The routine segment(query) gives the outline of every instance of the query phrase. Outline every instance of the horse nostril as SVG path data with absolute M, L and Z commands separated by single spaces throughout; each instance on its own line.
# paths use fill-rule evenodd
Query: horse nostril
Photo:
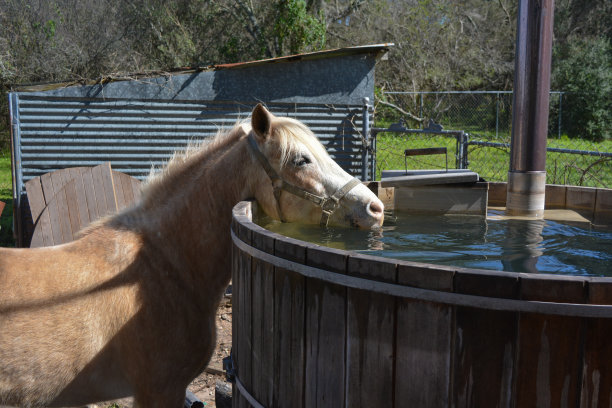
M 384 209 L 384 208 L 381 202 L 380 202 L 373 201 L 369 203 L 369 210 L 374 216 L 379 217 L 383 215 Z

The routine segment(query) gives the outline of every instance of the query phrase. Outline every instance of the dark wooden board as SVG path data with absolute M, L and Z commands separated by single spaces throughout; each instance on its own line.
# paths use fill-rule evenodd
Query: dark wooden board
M 524 406 L 536 402 L 536 406 L 574 406 L 579 397 L 577 393 L 580 386 L 578 373 L 582 372 L 583 323 L 585 319 L 556 316 L 551 316 L 529 313 L 524 313 L 520 315 L 519 326 L 517 371 L 522 374 L 517 377 L 515 394 L 517 406 Z M 521 279 L 521 299 L 526 300 L 571 303 L 585 303 L 587 296 L 583 280 L 579 279 L 574 280 L 570 279 L 560 280 L 552 276 L 525 274 Z M 559 364 L 559 359 L 563 359 L 563 364 Z
M 306 281 L 306 363 L 305 407 L 325 406 L 343 408 L 344 404 L 345 374 L 346 316 L 346 288 L 341 286 L 326 283 L 309 277 Z M 307 264 L 313 267 L 325 269 L 332 272 L 342 274 L 346 273 L 347 259 L 346 252 L 322 247 L 310 247 L 307 251 Z
M 266 262 L 252 258 L 252 319 L 251 323 L 252 329 L 252 365 L 251 369 L 252 387 L 252 393 L 258 402 L 267 407 L 272 406 L 273 397 L 274 361 L 274 302 L 273 298 L 274 290 L 274 267 Z
M 462 407 L 513 407 L 513 396 L 509 386 L 517 374 L 515 365 L 518 313 L 493 311 L 464 307 L 456 307 L 455 316 L 455 337 L 453 341 L 453 382 L 451 386 L 451 406 Z M 518 295 L 518 281 L 515 277 L 492 273 L 482 274 L 475 272 L 462 271 L 455 274 L 454 287 L 455 292 L 473 295 L 516 299 Z
M 346 407 L 379 407 L 392 406 L 394 386 L 393 379 L 394 355 L 394 339 L 396 319 L 395 306 L 396 301 L 394 297 L 364 290 L 347 289 L 347 384 Z M 347 275 L 392 283 L 397 280 L 396 264 L 391 263 L 381 263 L 379 259 L 363 255 L 350 255 L 348 263 Z
M 305 301 L 305 279 L 301 275 L 285 269 L 275 268 L 274 325 L 274 342 L 275 346 L 274 363 L 274 382 L 275 386 L 272 406 L 279 408 L 299 408 L 304 406 L 304 337 Z
M 426 406 L 441 407 L 448 407 L 451 378 L 453 311 L 453 306 L 398 298 L 396 346 L 396 368 L 395 407 L 422 407 Z M 404 263 L 398 265 L 398 284 L 441 291 L 453 291 L 453 272 L 450 268 L 440 270 L 430 265 L 420 265 Z

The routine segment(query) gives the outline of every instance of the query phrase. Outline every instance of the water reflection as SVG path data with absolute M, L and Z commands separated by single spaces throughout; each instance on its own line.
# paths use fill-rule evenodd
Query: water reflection
M 506 222 L 506 237 L 502 243 L 501 261 L 504 271 L 538 273 L 537 265 L 539 258 L 543 254 L 544 248 L 542 244 L 543 240 L 542 233 L 546 222 L 542 220 L 524 220 L 508 219 Z
M 269 219 L 259 224 L 271 230 L 291 237 L 339 249 L 352 250 L 370 254 L 405 260 L 471 268 L 501 270 L 519 272 L 603 276 L 612 276 L 612 231 L 596 231 L 552 221 L 504 219 L 488 219 L 476 216 L 431 216 L 400 213 L 393 216 L 386 215 L 384 226 L 377 230 L 366 231 L 347 228 L 323 228 L 297 224 L 273 222 Z

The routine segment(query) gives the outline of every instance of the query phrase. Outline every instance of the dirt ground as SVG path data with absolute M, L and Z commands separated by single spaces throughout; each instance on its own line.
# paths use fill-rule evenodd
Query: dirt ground
M 223 382 L 227 381 L 222 366 L 222 359 L 229 356 L 232 344 L 232 312 L 231 295 L 224 297 L 217 312 L 217 345 L 207 369 L 191 383 L 188 389 L 198 397 L 201 401 L 205 403 L 206 408 L 215 407 L 215 386 L 218 381 Z M 133 408 L 131 397 L 117 401 L 97 404 L 88 408 L 105 408 L 109 407 L 118 408 Z

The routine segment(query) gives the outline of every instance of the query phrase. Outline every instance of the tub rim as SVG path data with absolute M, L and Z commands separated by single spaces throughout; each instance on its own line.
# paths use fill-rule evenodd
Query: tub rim
M 500 311 L 595 318 L 612 318 L 612 278 L 511 272 L 448 266 L 400 260 L 330 248 L 289 237 L 269 231 L 253 222 L 253 213 L 257 211 L 255 201 L 242 201 L 233 207 L 231 237 L 237 249 L 280 268 L 291 270 L 304 276 L 355 289 L 367 290 L 415 300 Z M 346 257 L 346 263 L 383 264 L 395 270 L 394 277 L 385 279 L 372 276 L 363 277 L 356 274 L 343 274 L 309 265 L 307 255 L 310 250 L 336 257 Z

